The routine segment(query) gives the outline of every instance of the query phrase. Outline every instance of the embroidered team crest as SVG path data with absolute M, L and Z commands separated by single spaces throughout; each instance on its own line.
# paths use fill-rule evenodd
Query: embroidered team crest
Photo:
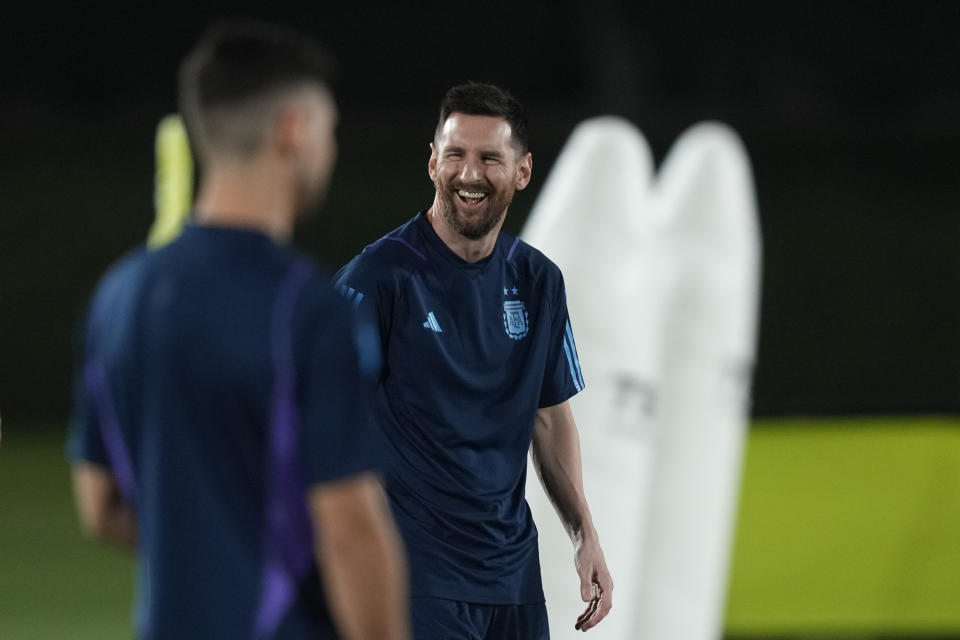
M 526 312 L 523 301 L 518 300 L 504 301 L 504 309 L 503 316 L 504 326 L 508 337 L 515 340 L 519 340 L 526 336 L 528 332 L 528 312 Z

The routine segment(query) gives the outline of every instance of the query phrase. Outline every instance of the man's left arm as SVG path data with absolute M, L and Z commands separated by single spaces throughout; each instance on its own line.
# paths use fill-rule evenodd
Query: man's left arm
M 600 622 L 608 613 L 612 605 L 613 582 L 609 573 L 583 490 L 579 437 L 569 401 L 537 409 L 531 449 L 534 465 L 544 489 L 555 508 L 575 547 L 575 565 L 580 578 L 582 599 L 589 604 L 586 610 L 577 620 L 575 628 L 586 631 Z

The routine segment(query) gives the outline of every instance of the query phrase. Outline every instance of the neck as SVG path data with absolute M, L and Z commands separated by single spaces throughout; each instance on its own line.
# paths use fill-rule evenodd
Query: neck
M 441 212 L 439 203 L 436 198 L 425 214 L 433 229 L 448 248 L 459 257 L 465 261 L 471 263 L 477 262 L 489 256 L 494 250 L 497 238 L 505 218 L 505 212 L 494 227 L 485 235 L 478 239 L 467 238 L 456 231 L 451 227 Z
M 219 226 L 260 231 L 280 242 L 288 241 L 292 234 L 295 209 L 289 191 L 279 187 L 283 182 L 283 177 L 254 164 L 250 165 L 221 167 L 211 169 L 204 178 L 195 205 L 197 222 L 202 225 Z

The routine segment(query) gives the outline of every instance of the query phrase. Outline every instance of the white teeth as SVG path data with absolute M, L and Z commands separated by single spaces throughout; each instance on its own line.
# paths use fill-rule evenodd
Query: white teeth
M 478 199 L 482 198 L 486 196 L 486 194 L 481 192 L 469 192 L 462 190 L 458 190 L 458 194 L 462 197 L 469 198 Z

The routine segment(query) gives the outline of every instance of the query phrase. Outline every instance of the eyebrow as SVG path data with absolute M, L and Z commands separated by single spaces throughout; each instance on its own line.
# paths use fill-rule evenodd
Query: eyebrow
M 501 158 L 503 157 L 503 153 L 497 150 L 481 150 L 478 152 L 481 156 L 490 157 Z M 458 145 L 449 145 L 444 151 L 445 154 L 453 152 L 465 153 L 465 149 Z

